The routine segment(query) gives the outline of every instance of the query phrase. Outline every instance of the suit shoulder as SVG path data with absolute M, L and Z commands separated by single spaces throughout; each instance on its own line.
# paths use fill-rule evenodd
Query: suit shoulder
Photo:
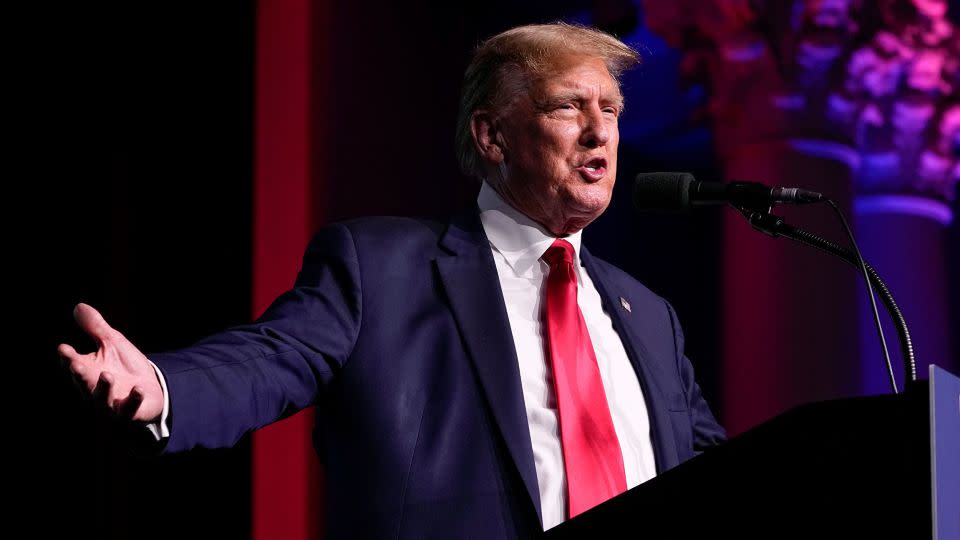
M 427 238 L 435 240 L 442 235 L 445 228 L 445 224 L 432 220 L 420 218 L 391 216 L 374 216 L 354 219 L 338 223 L 357 237 L 368 238 L 387 238 L 391 239 L 400 237 L 413 238 Z
M 428 250 L 436 246 L 446 227 L 443 223 L 427 219 L 387 216 L 359 218 L 335 223 L 322 227 L 315 235 L 310 245 L 350 242 L 358 253 L 368 253 L 377 252 L 383 254 L 394 252 L 407 252 Z

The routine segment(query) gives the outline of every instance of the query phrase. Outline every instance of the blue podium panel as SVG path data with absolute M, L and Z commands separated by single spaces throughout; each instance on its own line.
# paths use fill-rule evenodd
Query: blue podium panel
M 935 540 L 960 540 L 960 378 L 935 365 L 930 365 L 929 379 L 930 383 L 931 444 L 934 536 Z

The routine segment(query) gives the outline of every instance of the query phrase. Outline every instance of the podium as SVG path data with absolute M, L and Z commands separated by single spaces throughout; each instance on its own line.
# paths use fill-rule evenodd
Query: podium
M 925 539 L 960 540 L 960 379 L 932 365 L 930 382 L 920 382 L 900 394 L 836 400 L 797 407 L 544 533 L 546 539 L 599 538 L 812 538 L 878 538 Z

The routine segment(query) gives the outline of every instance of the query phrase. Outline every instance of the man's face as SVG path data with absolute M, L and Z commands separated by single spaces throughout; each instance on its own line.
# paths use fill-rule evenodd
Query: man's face
M 504 165 L 488 179 L 507 202 L 558 236 L 570 234 L 581 229 L 598 217 L 608 207 L 616 176 L 617 150 L 619 140 L 618 117 L 624 104 L 618 87 L 601 59 L 580 57 L 566 59 L 555 72 L 532 84 L 529 92 L 519 96 L 500 119 L 498 129 L 502 137 Z

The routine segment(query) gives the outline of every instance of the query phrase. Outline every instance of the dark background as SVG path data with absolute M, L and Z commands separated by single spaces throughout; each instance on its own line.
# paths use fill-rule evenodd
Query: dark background
M 20 385 L 30 397 L 27 429 L 12 442 L 27 458 L 13 466 L 28 479 L 15 498 L 24 503 L 35 534 L 57 529 L 74 537 L 143 538 L 176 537 L 187 522 L 196 536 L 239 538 L 249 535 L 249 498 L 249 441 L 229 450 L 203 451 L 148 460 L 133 457 L 118 443 L 110 426 L 79 398 L 57 362 L 56 345 L 65 341 L 86 352 L 93 345 L 75 326 L 70 313 L 76 302 L 89 302 L 143 351 L 171 350 L 250 317 L 253 101 L 254 4 L 250 0 L 194 3 L 67 5 L 32 15 L 38 24 L 25 45 L 33 113 L 29 132 L 40 143 L 22 179 L 29 197 L 7 202 L 26 248 L 18 266 L 27 276 L 12 285 L 14 296 L 27 296 L 13 340 L 26 351 L 26 377 Z M 453 153 L 453 130 L 460 79 L 472 46 L 483 38 L 517 24 L 562 18 L 588 22 L 592 5 L 584 2 L 497 2 L 450 4 L 407 3 L 392 7 L 337 3 L 334 64 L 328 190 L 317 202 L 330 220 L 373 214 L 445 215 L 472 199 L 476 184 L 460 176 Z M 651 40 L 645 66 L 625 80 L 628 108 L 623 122 L 618 185 L 611 209 L 587 231 L 587 241 L 594 252 L 626 269 L 675 305 L 688 335 L 687 349 L 710 402 L 719 405 L 720 221 L 718 213 L 703 213 L 691 219 L 637 216 L 629 208 L 630 179 L 641 170 L 688 170 L 701 179 L 718 179 L 708 126 L 692 125 L 685 115 L 700 98 L 696 90 L 680 90 L 673 78 L 678 56 Z M 956 321 L 960 319 L 957 284 L 951 290 Z M 957 221 L 951 227 L 952 246 L 960 245 Z M 960 266 L 957 249 L 952 250 L 952 276 Z M 648 264 L 653 260 L 673 260 L 670 266 Z M 406 40 L 397 40 L 398 28 L 407 28 Z

